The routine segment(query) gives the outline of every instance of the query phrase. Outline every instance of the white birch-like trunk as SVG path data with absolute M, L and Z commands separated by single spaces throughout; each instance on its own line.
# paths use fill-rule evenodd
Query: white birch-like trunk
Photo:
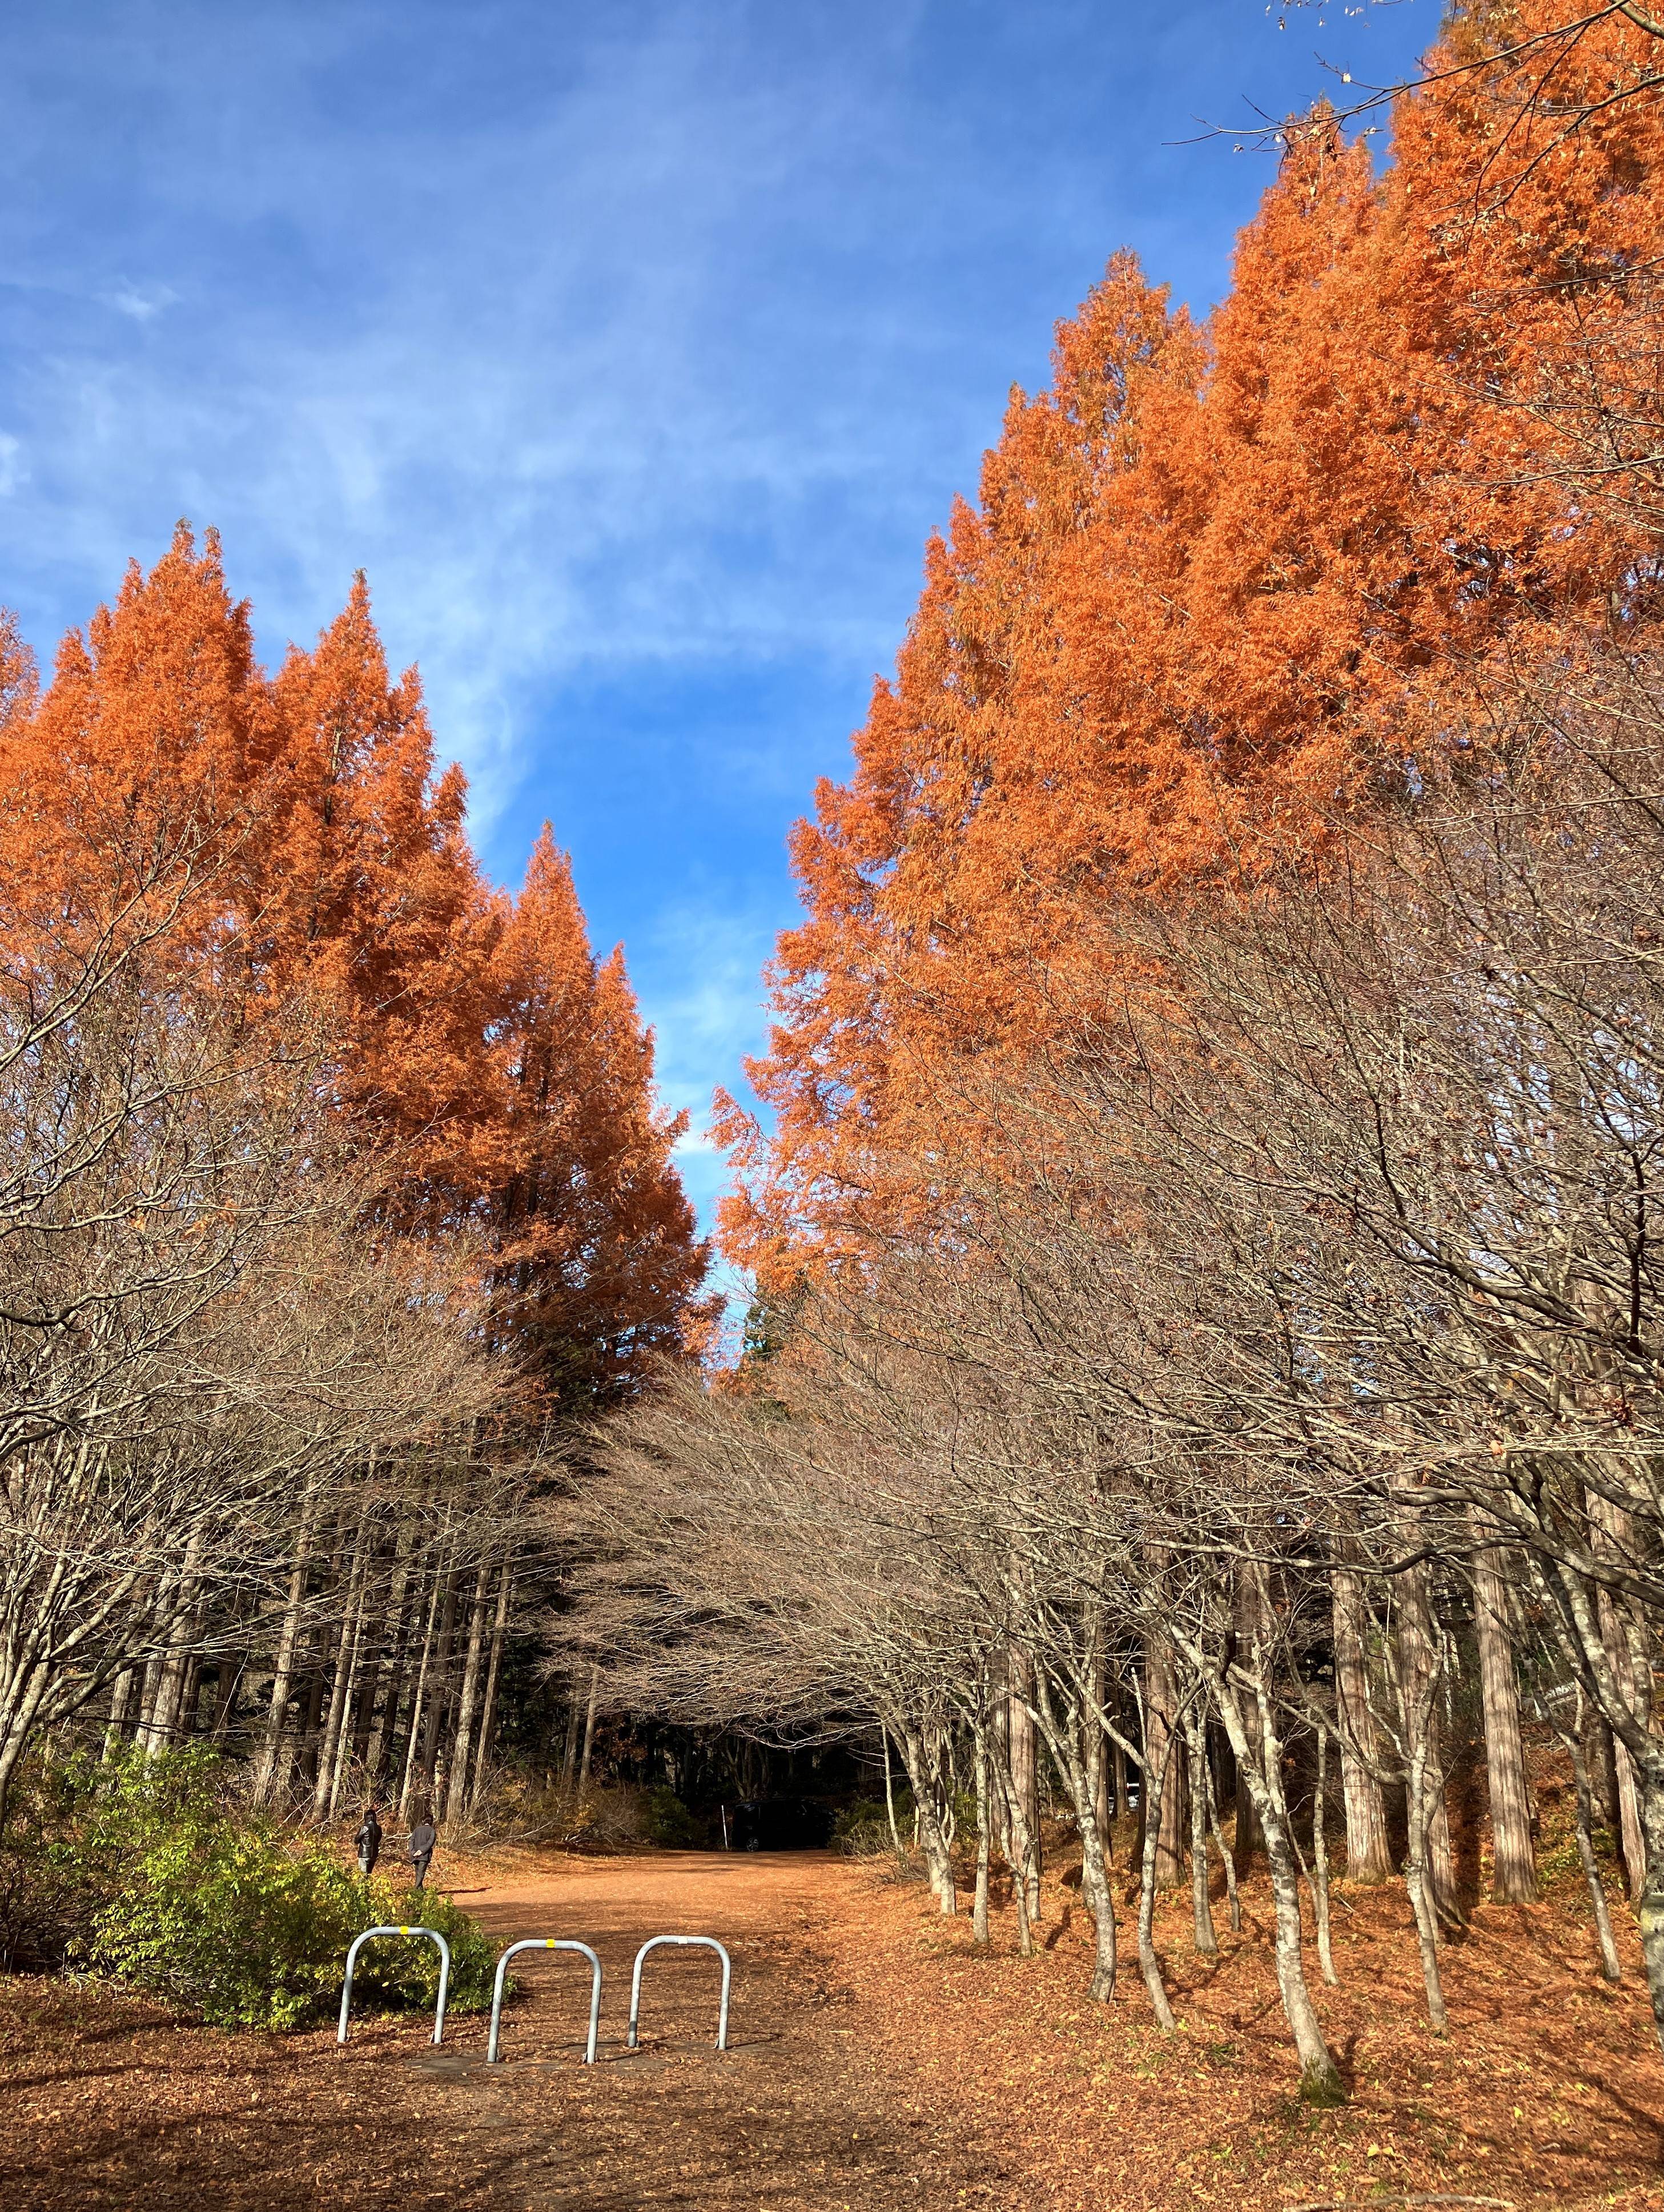
M 309 1478 L 302 1498 L 295 1553 L 276 1657 L 270 1708 L 252 1782 L 252 1794 L 257 1802 L 270 1802 L 287 1779 L 286 1721 L 295 1673 L 295 1660 L 304 1616 L 306 1591 L 321 1495 L 321 1479 L 315 1474 Z
M 469 1636 L 446 1802 L 446 1818 L 452 1822 L 461 1818 L 467 1799 L 473 1730 L 478 1700 L 483 1654 L 485 1647 L 486 1603 L 491 1573 L 489 1562 L 483 1562 L 478 1569 L 470 1613 Z
M 1304 1974 L 1297 1868 L 1282 1779 L 1282 1748 L 1262 1686 L 1256 1680 L 1243 1686 L 1227 1674 L 1214 1678 L 1215 1699 L 1237 1763 L 1239 1783 L 1251 1794 L 1271 1872 L 1275 1911 L 1275 1965 L 1279 1992 L 1299 2061 L 1302 2095 L 1324 2106 L 1345 2101 L 1344 2085 L 1319 2023 Z M 1257 1723 L 1251 1735 L 1244 1705 L 1251 1701 Z
M 372 1508 L 367 1500 L 361 1512 L 344 1586 L 344 1603 L 336 1647 L 330 1702 L 320 1745 L 313 1793 L 313 1818 L 319 1822 L 328 1816 L 336 1794 L 338 1747 L 341 1744 L 353 1685 L 353 1656 L 356 1644 Z
M 483 1792 L 495 1740 L 501 1672 L 512 1602 L 513 1563 L 505 1559 L 500 1571 L 496 1604 L 494 1614 L 485 1691 L 479 1723 L 469 1802 L 477 1802 Z

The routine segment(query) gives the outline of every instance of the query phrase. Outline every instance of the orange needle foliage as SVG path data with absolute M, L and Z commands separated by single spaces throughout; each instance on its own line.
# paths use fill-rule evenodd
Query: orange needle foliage
M 1379 177 L 1323 109 L 1287 130 L 1281 169 L 1238 246 L 1230 295 L 1201 330 L 1120 253 L 1074 319 L 1060 325 L 1050 389 L 1013 396 L 975 509 L 962 504 L 927 550 L 924 592 L 891 681 L 878 682 L 847 784 L 823 783 L 792 844 L 805 917 L 778 943 L 771 1048 L 747 1072 L 774 1122 L 770 1134 L 720 1093 L 717 1123 L 740 1172 L 723 1220 L 729 1248 L 768 1275 L 894 1221 L 938 1172 L 943 1102 L 964 1069 L 1028 1054 L 1101 982 L 1089 969 L 1117 896 L 1248 871 L 1272 842 L 1286 849 L 1474 723 L 1492 672 L 1570 653 L 1614 623 L 1631 632 L 1655 615 L 1660 579 L 1655 440 L 1625 436 L 1663 360 L 1655 288 L 1629 281 L 1664 253 L 1664 126 L 1657 103 L 1611 97 L 1655 61 L 1655 40 L 1618 15 L 1555 52 L 1553 95 L 1504 63 L 1425 86 L 1399 102 L 1394 163 Z M 1480 55 L 1563 19 L 1548 0 L 1459 9 L 1433 65 Z M 1588 108 L 1578 129 L 1557 129 L 1551 109 Z
M 671 1158 L 685 1122 L 654 1103 L 652 1036 L 642 1030 L 619 953 L 597 967 L 567 865 L 545 830 L 518 902 L 484 882 L 465 835 L 465 781 L 455 766 L 436 774 L 433 740 L 414 671 L 392 684 L 362 580 L 311 653 L 294 648 L 274 679 L 255 662 L 248 607 L 231 602 L 213 536 L 200 555 L 185 526 L 149 576 L 132 567 L 115 603 L 65 640 L 44 694 L 12 627 L 0 625 L 0 811 L 9 846 L 0 948 L 23 969 L 100 933 L 161 926 L 146 958 L 210 969 L 240 1019 L 301 1000 L 317 1007 L 333 1039 L 332 1092 L 361 1143 L 386 1157 L 392 1225 L 428 1236 L 465 1225 L 486 1231 L 508 1324 L 558 1402 L 588 1402 L 633 1383 L 650 1354 L 684 1347 L 711 1320 L 699 1293 L 708 1260 Z
M 707 1259 L 671 1157 L 689 1117 L 666 1115 L 654 1105 L 653 1036 L 642 1029 L 619 948 L 602 964 L 593 960 L 568 861 L 546 824 L 498 948 L 495 972 L 508 1051 L 506 1128 L 512 1141 L 513 1170 L 493 1195 L 494 1221 L 511 1315 L 523 1334 L 550 1347 L 564 1346 L 592 1389 L 629 1383 L 653 1352 L 701 1346 L 715 1308 L 698 1297 Z M 611 1324 L 598 1337 L 591 1318 L 599 1314 Z

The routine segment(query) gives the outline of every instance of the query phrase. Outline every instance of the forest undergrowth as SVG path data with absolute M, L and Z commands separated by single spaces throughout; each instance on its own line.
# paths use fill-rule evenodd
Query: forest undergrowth
M 1178 2212 L 1192 2205 L 1292 2208 L 1403 2203 L 1418 2197 L 1528 2207 L 1664 2204 L 1664 2070 L 1653 2042 L 1639 1946 L 1611 1877 L 1625 1979 L 1614 1989 L 1600 1979 L 1587 1890 L 1570 1834 L 1570 1791 L 1542 1774 L 1536 1795 L 1542 1818 L 1541 1894 L 1533 1905 L 1473 1905 L 1465 1932 L 1444 1953 L 1449 2032 L 1439 2037 L 1426 2026 L 1413 1928 L 1401 1886 L 1337 1881 L 1333 1894 L 1337 1986 L 1321 1990 L 1318 2008 L 1350 2092 L 1344 2107 L 1315 2111 L 1291 2091 L 1272 1956 L 1273 1903 L 1263 1869 L 1242 1878 L 1242 1932 L 1230 1932 L 1217 1869 L 1219 1954 L 1199 1956 L 1192 1937 L 1189 1888 L 1160 1893 L 1154 1933 L 1178 2025 L 1164 2033 L 1134 1985 L 1108 2008 L 1084 1996 L 1094 1936 L 1066 1841 L 1044 1878 L 1035 1956 L 1018 1958 L 1009 1883 L 994 1884 L 991 1947 L 976 1948 L 969 1917 L 943 1918 L 923 1885 L 896 1879 L 894 1861 L 868 1860 L 859 1872 L 860 1913 L 831 1931 L 839 1973 L 848 1982 L 879 2070 L 910 2053 L 932 2094 L 1008 2145 L 1033 2194 L 1021 2201 L 1060 2212 Z M 1118 1889 L 1130 1915 L 1137 1911 L 1137 1881 L 1127 1873 L 1132 1822 L 1117 1833 Z
M 446 1859 L 445 1886 L 499 1941 L 544 1921 L 598 1942 L 616 1996 L 604 2005 L 602 2064 L 576 2063 L 573 1990 L 534 1973 L 509 2008 L 508 2063 L 483 2067 L 483 2021 L 459 2015 L 437 2054 L 410 2017 L 367 2015 L 343 2055 L 329 2027 L 282 2037 L 215 2031 L 106 1984 L 17 1975 L 0 1988 L 0 2072 L 12 2124 L 0 2158 L 0 2199 L 56 2208 L 131 2203 L 138 2175 L 156 2208 L 215 2201 L 267 2212 L 304 2172 L 320 2205 L 744 2205 L 798 2212 L 973 2205 L 1013 2212 L 1188 2212 L 1188 2207 L 1369 2207 L 1428 2196 L 1515 2207 L 1650 2208 L 1664 2202 L 1660 2160 L 1664 2069 L 1651 2043 L 1637 1939 L 1615 1912 L 1625 1981 L 1602 1984 L 1564 1792 L 1535 1765 L 1544 1881 L 1535 1904 L 1477 1905 L 1445 1954 L 1450 2031 L 1438 2038 L 1425 2027 L 1410 1914 L 1401 1887 L 1337 1881 L 1333 1951 L 1340 1980 L 1316 2000 L 1351 2093 L 1346 2106 L 1318 2111 L 1294 2094 L 1278 2013 L 1267 1878 L 1246 1873 L 1241 1936 L 1221 1922 L 1217 1959 L 1195 1954 L 1185 1892 L 1160 1893 L 1153 1931 L 1179 2025 L 1164 2033 L 1134 1982 L 1106 2008 L 1084 1997 L 1092 1940 L 1066 1830 L 1049 1822 L 1035 1955 L 1022 1959 L 1007 1885 L 994 1882 L 989 1947 L 975 1947 L 969 1916 L 941 1917 L 924 1881 L 896 1878 L 896 1858 L 632 1850 L 600 1858 L 513 1844 Z M 709 2051 L 709 1978 L 671 1973 L 652 1995 L 647 2068 L 624 2058 L 622 2005 L 633 1948 L 648 1928 L 680 1923 L 721 1933 L 735 1956 L 732 2062 Z M 1114 1833 L 1118 1903 L 1126 1905 L 1130 1821 Z M 1457 1844 L 1468 1851 L 1483 1832 L 1459 1818 Z

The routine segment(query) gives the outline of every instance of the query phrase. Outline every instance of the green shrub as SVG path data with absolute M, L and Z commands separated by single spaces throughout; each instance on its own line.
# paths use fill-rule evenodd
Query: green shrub
M 887 1806 L 884 1800 L 861 1799 L 847 1807 L 838 1816 L 832 1832 L 832 1847 L 852 1857 L 872 1857 L 895 1850 Z M 905 1846 L 910 1837 L 914 1803 L 910 1792 L 904 1790 L 895 1796 L 896 1826 Z
M 218 1762 L 203 1750 L 193 1749 L 151 1758 L 131 1753 L 105 1767 L 89 1760 L 69 1780 L 70 1819 L 57 1854 L 98 1903 L 71 1953 L 82 1963 L 192 2010 L 210 2025 L 288 2030 L 328 2015 L 338 2002 L 346 1950 L 356 1932 L 378 1922 L 434 1926 L 452 1948 L 452 2009 L 467 2011 L 489 2005 L 495 1955 L 483 1930 L 449 1900 L 382 1879 L 365 1883 L 319 1840 L 296 1844 L 273 1823 L 237 1810 L 225 1802 Z M 436 1999 L 440 1960 L 431 1944 L 383 1942 L 367 1947 L 355 1975 L 355 1998 L 372 2006 L 431 2008 Z
M 700 1825 L 672 1790 L 660 1786 L 647 1792 L 646 1832 L 650 1842 L 673 1848 L 694 1848 L 704 1840 Z
M 377 1879 L 368 1885 L 373 1911 L 366 1912 L 361 1903 L 367 1885 L 355 1875 L 348 1879 L 361 1904 L 353 1934 L 368 1924 L 422 1925 L 444 1936 L 451 1951 L 452 1973 L 446 2012 L 476 2012 L 489 2008 L 498 1948 L 471 1916 L 445 1896 Z M 377 1941 L 361 1952 L 355 1972 L 354 2002 L 389 2009 L 432 2009 L 437 2000 L 440 1966 L 438 1951 L 428 1942 L 398 1942 Z M 335 1963 L 331 2004 L 338 2006 L 345 1943 Z M 512 1973 L 504 1983 L 511 1995 L 516 1985 Z
M 80 1791 L 74 1766 L 31 1762 L 12 1787 L 3 1837 L 0 1837 L 0 1972 L 53 1972 L 62 1967 L 75 1945 L 87 1937 L 105 1897 L 88 1869 L 67 1843 Z

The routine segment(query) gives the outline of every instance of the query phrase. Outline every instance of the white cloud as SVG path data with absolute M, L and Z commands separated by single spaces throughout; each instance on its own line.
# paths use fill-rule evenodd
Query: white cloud
M 666 1103 L 689 1110 L 693 1117 L 685 1150 L 705 1148 L 711 1094 L 717 1085 L 737 1086 L 742 1055 L 759 1049 L 766 1024 L 761 970 L 771 950 L 777 918 L 759 908 L 748 911 L 714 900 L 677 902 L 661 910 L 635 948 L 632 962 L 643 1016 L 656 1030 L 659 1088 Z
M 104 295 L 105 302 L 117 312 L 141 324 L 148 322 L 177 301 L 179 295 L 167 286 L 143 287 L 123 283 Z
M 951 394 L 926 426 L 863 404 L 897 343 L 890 307 L 846 286 L 836 331 L 825 329 L 804 264 L 860 248 L 884 203 L 884 179 L 926 159 L 872 83 L 873 50 L 904 51 L 914 9 L 846 50 L 835 40 L 769 70 L 751 66 L 745 8 L 701 0 L 587 27 L 546 98 L 402 114 L 397 82 L 376 107 L 319 130 L 309 112 L 361 34 L 385 48 L 389 17 L 348 8 L 319 58 L 314 12 L 252 11 L 238 76 L 264 90 L 223 116 L 234 161 L 203 162 L 192 73 L 225 68 L 201 11 L 186 9 L 210 44 L 193 56 L 112 48 L 104 65 L 138 70 L 137 93 L 158 103 L 114 239 L 124 273 L 98 281 L 99 228 L 0 235 L 40 343 L 0 356 L 0 392 L 51 467 L 0 531 L 0 599 L 21 571 L 45 609 L 78 619 L 133 553 L 153 557 L 178 513 L 222 527 L 236 586 L 251 593 L 268 652 L 329 618 L 356 565 L 367 568 L 392 653 L 422 659 L 441 742 L 471 769 L 482 823 L 502 806 L 521 769 L 513 742 L 531 696 L 574 668 L 808 652 L 882 663 L 894 646 L 893 618 L 875 618 L 871 546 L 908 490 L 933 510 L 944 449 L 963 449 L 971 416 Z M 77 318 L 76 295 L 112 307 L 133 331 L 129 347 Z M 78 99 L 121 112 L 109 82 L 82 75 Z M 26 177 L 58 158 L 43 137 Z
M 677 901 L 662 910 L 632 949 L 631 966 L 644 1017 L 656 1032 L 658 1088 L 665 1103 L 690 1115 L 690 1129 L 677 1148 L 677 1169 L 708 1228 L 714 1219 L 715 1202 L 729 1180 L 726 1158 L 711 1141 L 708 1120 L 712 1093 L 720 1085 L 743 1092 L 742 1060 L 762 1047 L 767 1026 L 761 972 L 771 950 L 779 916 L 732 896 Z
M 764 1036 L 758 971 L 791 903 L 779 853 L 785 821 L 808 800 L 809 764 L 831 765 L 870 672 L 890 662 L 915 593 L 921 537 L 974 478 L 1011 378 L 1042 375 L 1049 330 L 1127 235 L 1179 259 L 1180 288 L 1204 299 L 1224 268 L 1229 225 L 1198 215 L 1201 155 L 1156 151 L 1212 94 L 1187 85 L 1157 112 L 1143 59 L 1146 9 L 1065 0 L 950 10 L 917 0 L 618 0 L 599 9 L 569 0 L 267 0 L 15 10 L 0 38 L 0 586 L 43 653 L 118 584 L 128 557 L 155 558 L 179 514 L 222 529 L 234 588 L 250 596 L 264 653 L 312 638 L 364 567 L 392 659 L 421 661 L 440 747 L 468 767 L 482 836 L 535 775 L 540 802 L 630 814 L 642 765 L 607 726 L 550 728 L 561 702 L 786 669 L 798 690 L 774 722 L 708 713 L 666 765 L 700 852 L 614 842 L 610 891 L 579 851 L 580 881 L 608 896 L 659 1047 L 664 1095 L 704 1121 L 709 1093 Z M 1242 83 L 1232 41 L 1235 0 L 1191 0 L 1151 20 Z M 690 1183 L 708 1206 L 720 1165 L 697 1136 L 683 1150 Z M 1236 216 L 1254 187 L 1232 168 Z

